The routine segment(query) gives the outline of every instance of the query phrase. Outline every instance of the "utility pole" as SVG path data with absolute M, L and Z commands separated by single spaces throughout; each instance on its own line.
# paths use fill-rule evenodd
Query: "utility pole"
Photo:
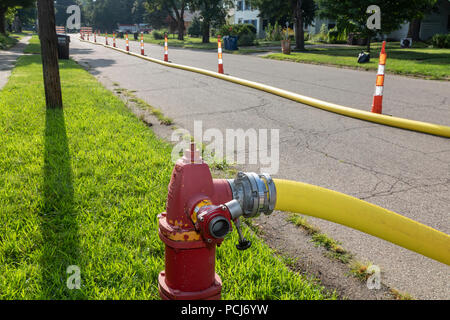
M 54 0 L 37 0 L 38 9 L 39 31 L 39 35 L 41 46 L 41 53 L 43 68 L 43 74 L 46 102 L 47 108 L 63 108 L 61 89 L 58 60 L 57 38 L 56 34 L 55 21 Z

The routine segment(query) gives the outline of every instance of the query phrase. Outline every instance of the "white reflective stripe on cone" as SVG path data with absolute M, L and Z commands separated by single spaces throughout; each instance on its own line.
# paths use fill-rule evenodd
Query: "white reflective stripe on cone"
M 384 76 L 385 70 L 385 65 L 379 65 L 378 68 L 377 74 L 381 75 L 382 73 Z
M 219 64 L 223 64 L 223 60 L 221 59 L 219 59 L 218 62 Z
M 383 94 L 383 86 L 376 86 L 375 92 L 375 96 L 382 96 Z

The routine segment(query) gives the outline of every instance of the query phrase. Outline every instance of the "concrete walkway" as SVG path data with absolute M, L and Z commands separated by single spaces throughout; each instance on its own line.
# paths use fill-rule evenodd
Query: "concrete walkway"
M 8 80 L 12 69 L 13 69 L 17 59 L 21 56 L 31 37 L 29 36 L 23 38 L 13 47 L 8 50 L 0 50 L 0 89 L 4 87 Z

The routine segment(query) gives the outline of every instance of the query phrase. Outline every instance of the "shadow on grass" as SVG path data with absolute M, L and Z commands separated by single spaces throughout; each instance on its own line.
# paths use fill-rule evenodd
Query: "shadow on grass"
M 41 299 L 83 299 L 82 290 L 72 289 L 67 288 L 67 280 L 70 275 L 65 272 L 70 265 L 77 265 L 81 270 L 81 276 L 83 270 L 79 260 L 79 238 L 77 216 L 74 207 L 74 194 L 71 162 L 64 119 L 63 109 L 47 109 L 46 114 L 44 164 L 44 180 L 43 184 L 44 196 L 44 205 L 41 214 L 41 231 L 43 238 L 43 250 L 40 263 L 42 268 Z

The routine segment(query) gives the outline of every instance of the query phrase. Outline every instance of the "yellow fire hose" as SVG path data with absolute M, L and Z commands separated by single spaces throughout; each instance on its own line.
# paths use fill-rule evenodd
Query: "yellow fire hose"
M 428 257 L 450 266 L 450 236 L 444 233 L 388 210 L 375 205 L 341 193 L 305 183 L 279 179 L 274 179 L 277 196 L 275 210 L 299 213 L 319 218 L 347 226 L 390 242 Z
M 255 82 L 199 68 L 193 67 L 167 62 L 161 60 L 148 57 L 100 43 L 94 43 L 143 59 L 166 66 L 206 75 L 259 90 L 263 91 L 324 110 L 346 116 L 389 126 L 450 138 L 450 127 L 448 126 L 395 117 L 356 109 L 343 106 L 327 102 L 317 99 L 305 96 L 285 90 Z M 85 40 L 79 40 L 89 42 Z

